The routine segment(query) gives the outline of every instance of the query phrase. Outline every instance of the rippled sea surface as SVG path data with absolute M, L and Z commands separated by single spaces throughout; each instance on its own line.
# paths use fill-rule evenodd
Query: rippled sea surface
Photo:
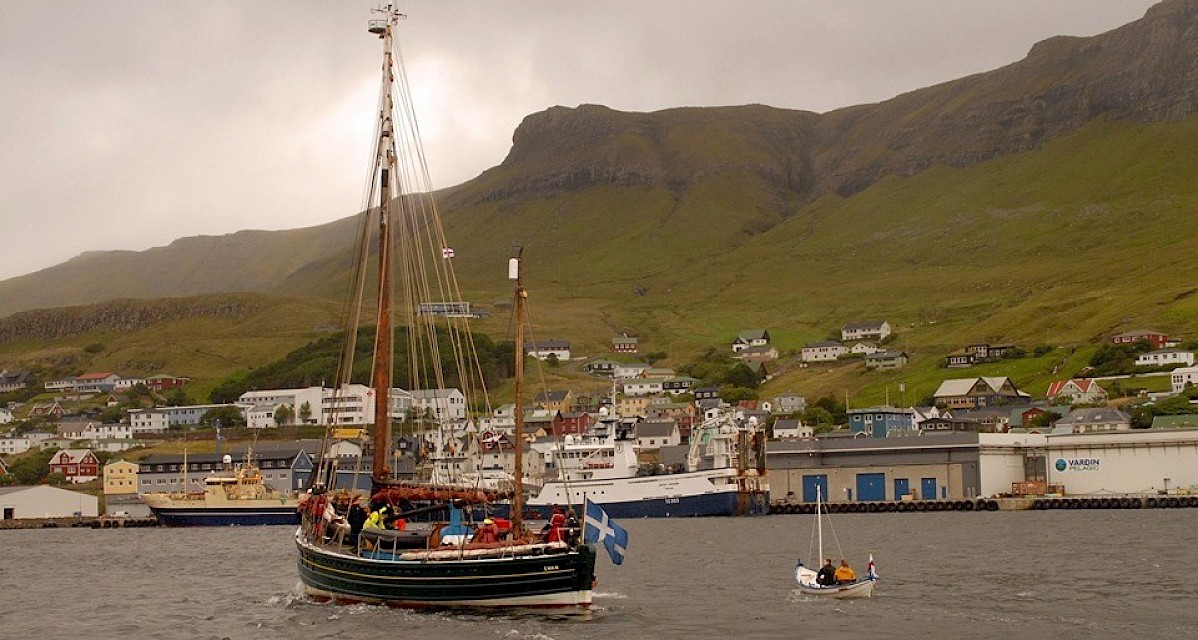
M 795 558 L 808 558 L 814 515 L 778 515 L 752 519 L 637 520 L 622 522 L 631 534 L 626 564 L 613 567 L 601 548 L 595 609 L 589 619 L 562 619 L 532 615 L 481 615 L 413 612 L 368 606 L 343 606 L 308 603 L 301 594 L 290 527 L 101 530 L 80 529 L 0 531 L 0 638 L 273 639 L 432 637 L 460 639 L 685 638 L 1050 638 L 1198 638 L 1198 545 L 1195 540 L 1198 510 L 1108 511 L 1064 511 L 847 514 L 833 516 L 834 533 L 825 528 L 825 555 L 836 556 L 837 543 L 860 572 L 870 551 L 875 555 L 882 578 L 872 599 L 852 601 L 809 600 L 792 591 Z

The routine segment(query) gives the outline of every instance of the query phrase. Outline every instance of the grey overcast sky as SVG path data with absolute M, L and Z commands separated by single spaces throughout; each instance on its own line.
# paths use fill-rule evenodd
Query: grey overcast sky
M 373 1 L 0 0 L 0 280 L 42 269 L 89 250 L 142 250 L 190 235 L 219 235 L 243 229 L 286 229 L 324 223 L 355 213 L 359 207 L 373 125 L 381 44 L 364 30 Z M 432 177 L 437 187 L 461 183 L 503 160 L 521 118 L 554 105 L 601 104 L 626 111 L 755 103 L 821 112 L 855 104 L 881 101 L 910 90 L 996 68 L 1022 58 L 1034 43 L 1054 35 L 1095 35 L 1141 17 L 1154 0 L 604 0 L 598 2 L 411 0 L 398 4 L 408 17 L 400 32 Z

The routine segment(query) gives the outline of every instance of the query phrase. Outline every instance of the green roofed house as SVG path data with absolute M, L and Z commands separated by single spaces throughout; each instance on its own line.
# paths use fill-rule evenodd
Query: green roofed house
M 752 329 L 740 333 L 732 345 L 732 351 L 738 353 L 746 349 L 753 347 L 763 347 L 769 345 L 771 339 L 766 329 Z
M 1155 416 L 1152 421 L 1151 428 L 1156 429 L 1198 429 L 1198 415 L 1192 414 L 1187 415 L 1175 415 Z

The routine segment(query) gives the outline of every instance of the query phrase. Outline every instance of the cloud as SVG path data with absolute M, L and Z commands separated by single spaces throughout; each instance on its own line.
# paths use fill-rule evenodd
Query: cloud
M 358 211 L 369 158 L 381 47 L 363 28 L 373 2 L 250 2 L 215 0 L 188 4 L 138 0 L 0 3 L 0 178 L 0 279 L 44 268 L 87 250 L 146 249 L 187 235 L 228 233 L 245 228 L 282 229 L 323 223 Z M 514 129 L 525 116 L 553 105 L 603 104 L 621 110 L 755 103 L 817 111 L 890 98 L 898 93 L 1001 66 L 1021 58 L 1034 42 L 1055 34 L 1092 35 L 1141 17 L 1150 1 L 930 0 L 759 0 L 750 4 L 708 0 L 663 3 L 622 0 L 592 3 L 514 1 L 503 3 L 412 0 L 401 36 L 433 183 L 445 187 L 467 180 L 504 159 Z

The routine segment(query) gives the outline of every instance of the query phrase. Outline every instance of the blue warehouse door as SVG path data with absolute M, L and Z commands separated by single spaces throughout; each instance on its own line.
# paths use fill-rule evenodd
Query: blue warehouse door
M 905 478 L 897 478 L 893 480 L 894 488 L 894 500 L 901 500 L 902 496 L 910 493 L 910 488 L 909 479 Z
M 823 474 L 819 475 L 804 475 L 802 479 L 803 502 L 815 502 L 817 499 L 817 486 L 822 493 L 824 502 L 828 502 L 828 483 L 826 475 Z
M 921 478 L 921 493 L 919 497 L 924 500 L 933 500 L 937 499 L 937 483 L 936 478 Z
M 868 474 L 857 474 L 857 500 L 864 501 L 881 501 L 885 500 L 885 474 L 881 473 L 872 473 Z

